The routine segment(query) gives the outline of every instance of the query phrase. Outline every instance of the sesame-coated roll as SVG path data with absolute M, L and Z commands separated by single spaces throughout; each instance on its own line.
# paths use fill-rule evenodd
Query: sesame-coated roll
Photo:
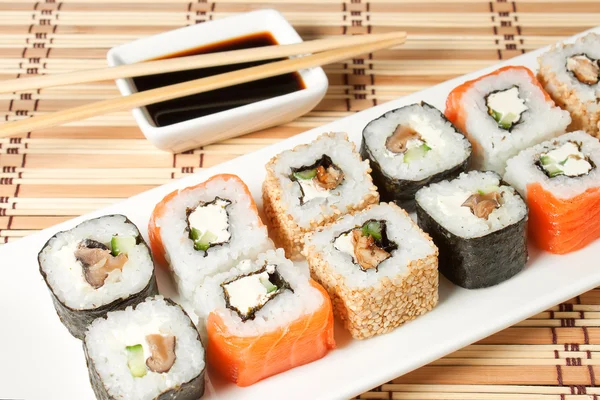
M 431 310 L 438 302 L 438 250 L 427 234 L 423 233 L 406 212 L 393 203 L 381 203 L 352 215 L 347 215 L 333 224 L 307 235 L 304 254 L 307 258 L 312 277 L 325 287 L 333 301 L 334 311 L 354 338 L 363 339 L 388 332 L 408 321 Z
M 379 198 L 376 188 L 372 182 L 368 160 L 363 162 L 345 133 L 330 133 L 322 135 L 310 144 L 297 146 L 274 157 L 266 166 L 267 176 L 263 184 L 263 199 L 265 213 L 270 224 L 270 230 L 277 245 L 285 250 L 287 258 L 299 259 L 304 237 L 306 233 L 335 220 L 346 213 L 362 209 L 369 205 L 377 202 Z

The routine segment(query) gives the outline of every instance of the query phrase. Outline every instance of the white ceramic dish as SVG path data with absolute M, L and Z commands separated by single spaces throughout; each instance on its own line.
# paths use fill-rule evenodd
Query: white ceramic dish
M 325 94 L 328 86 L 328 81 L 323 69 L 318 67 L 299 71 L 305 85 L 305 89 L 214 114 L 162 127 L 156 126 L 144 108 L 139 108 L 132 110 L 135 120 L 147 139 L 154 145 L 163 150 L 174 152 L 180 152 L 225 139 L 288 122 L 308 112 L 318 104 Z M 265 9 L 186 27 L 144 38 L 112 48 L 107 54 L 108 64 L 112 66 L 139 62 L 197 47 L 255 33 L 270 32 L 279 44 L 290 44 L 302 42 L 301 38 L 284 17 L 277 10 Z M 126 96 L 138 92 L 131 79 L 118 79 L 117 85 L 122 95 Z
M 344 399 L 361 393 L 507 327 L 556 304 L 600 285 L 600 270 L 597 259 L 600 252 L 600 239 L 581 250 L 562 257 L 530 249 L 530 260 L 524 271 L 513 278 L 495 287 L 470 291 L 454 286 L 442 278 L 440 286 L 440 303 L 433 311 L 385 335 L 362 341 L 354 341 L 338 323 L 335 334 L 338 347 L 321 360 L 272 377 L 247 388 L 239 388 L 210 374 L 204 399 L 217 400 L 266 398 L 277 392 L 284 399 Z M 81 217 L 0 248 L 0 313 L 2 324 L 0 331 L 0 398 L 53 399 L 76 399 L 93 398 L 80 341 L 70 336 L 57 317 L 48 291 L 38 271 L 36 253 L 54 232 L 68 228 L 81 221 Z M 361 131 L 365 124 L 390 109 L 423 100 L 442 109 L 448 92 L 461 82 L 491 71 L 501 65 L 525 65 L 534 69 L 540 50 L 442 84 L 427 90 L 370 109 L 189 177 L 141 194 L 121 203 L 85 216 L 85 218 L 110 213 L 124 213 L 145 232 L 149 216 L 156 202 L 173 189 L 201 182 L 212 175 L 225 172 L 237 174 L 246 182 L 260 205 L 260 189 L 264 174 L 264 164 L 274 155 L 297 144 L 311 141 L 323 131 L 348 131 L 352 140 L 359 140 Z M 164 272 L 158 271 L 159 290 L 168 297 L 173 293 L 171 284 Z

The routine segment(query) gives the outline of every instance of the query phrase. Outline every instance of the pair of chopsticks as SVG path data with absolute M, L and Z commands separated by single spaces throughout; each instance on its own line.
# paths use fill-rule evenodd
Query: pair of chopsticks
M 390 32 L 392 33 L 336 37 L 286 45 L 279 45 L 161 60 L 137 63 L 102 69 L 89 70 L 21 79 L 7 80 L 0 83 L 0 93 L 6 93 L 103 80 L 110 80 L 201 68 L 281 58 L 306 54 L 310 55 L 283 60 L 163 87 L 136 93 L 131 95 L 92 103 L 81 106 L 0 125 L 0 137 L 4 137 L 59 125 L 107 113 L 140 107 L 155 103 L 244 83 L 345 60 L 356 56 L 405 43 L 406 32 Z

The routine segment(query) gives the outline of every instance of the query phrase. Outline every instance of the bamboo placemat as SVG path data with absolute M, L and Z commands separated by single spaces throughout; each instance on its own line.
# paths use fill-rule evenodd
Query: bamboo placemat
M 485 1 L 481 0 L 276 0 L 265 2 L 258 0 L 0 0 L 0 79 L 105 66 L 105 54 L 110 47 L 151 34 L 259 8 L 279 9 L 306 40 L 336 34 L 355 34 L 407 29 L 410 37 L 404 46 L 326 67 L 331 86 L 324 100 L 310 113 L 289 124 L 175 155 L 159 151 L 146 142 L 127 111 L 0 141 L 0 243 L 8 243 L 33 232 L 259 148 L 352 113 L 529 51 L 592 27 L 600 22 L 600 2 L 595 0 L 564 1 L 558 0 Z M 600 374 L 600 290 L 594 290 L 360 396 L 366 399 L 481 399 L 568 400 L 599 399 L 600 388 L 596 388 L 596 376 Z M 119 95 L 112 81 L 0 96 L 0 112 L 6 122 Z

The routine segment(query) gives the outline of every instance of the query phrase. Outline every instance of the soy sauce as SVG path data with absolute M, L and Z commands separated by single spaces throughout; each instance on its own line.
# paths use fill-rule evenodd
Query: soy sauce
M 212 114 L 304 89 L 305 85 L 298 73 L 289 73 L 284 75 L 268 78 L 167 101 L 146 106 L 146 110 L 156 126 L 161 127 Z M 268 63 L 273 61 L 266 60 L 238 64 L 165 73 L 132 78 L 138 92 L 192 80 Z M 262 32 L 183 51 L 158 58 L 163 59 L 251 48 L 273 45 L 278 43 L 269 32 Z

